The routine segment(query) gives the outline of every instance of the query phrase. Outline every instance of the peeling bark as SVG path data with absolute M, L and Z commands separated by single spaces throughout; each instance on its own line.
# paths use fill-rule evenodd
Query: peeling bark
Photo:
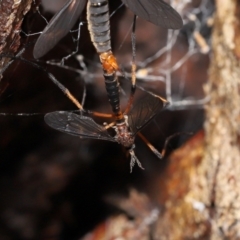
M 29 11 L 31 6 L 32 0 L 3 0 L 1 1 L 0 2 L 0 54 L 4 53 L 5 52 L 10 53 L 14 53 L 17 51 L 20 44 L 20 37 L 21 25 L 25 14 Z M 4 65 L 10 60 L 6 58 L 4 58 L 0 60 L 0 69 L 4 67 Z

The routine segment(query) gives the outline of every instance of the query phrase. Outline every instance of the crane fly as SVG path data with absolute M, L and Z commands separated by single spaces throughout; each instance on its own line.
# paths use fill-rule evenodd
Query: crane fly
M 137 134 L 142 139 L 158 158 L 162 158 L 165 153 L 165 147 L 161 154 L 147 141 L 144 136 L 140 134 L 140 130 L 148 124 L 163 108 L 167 106 L 168 102 L 164 99 L 148 92 L 146 97 L 142 99 L 140 103 L 136 104 L 127 114 L 124 113 L 122 118 L 118 119 L 115 115 L 109 114 L 102 114 L 100 113 L 87 111 L 83 109 L 82 104 L 73 96 L 69 90 L 56 79 L 52 73 L 50 73 L 44 68 L 32 61 L 31 62 L 20 56 L 6 55 L 4 57 L 10 58 L 16 60 L 20 60 L 33 67 L 42 71 L 47 74 L 50 79 L 80 110 L 80 114 L 64 111 L 57 111 L 46 114 L 44 118 L 46 123 L 51 127 L 59 131 L 82 138 L 104 140 L 118 143 L 124 146 L 128 151 L 131 157 L 130 166 L 131 172 L 134 165 L 136 164 L 141 168 L 143 168 L 134 151 L 135 147 L 135 139 Z M 115 121 L 106 126 L 98 124 L 90 117 L 85 115 L 90 113 L 95 116 L 109 117 L 113 117 Z M 108 128 L 112 128 L 115 132 L 113 137 L 109 132 Z M 20 116 L 29 116 L 29 114 L 21 113 Z M 168 141 L 167 139 L 165 146 Z
M 81 14 L 87 1 L 87 13 L 88 27 L 90 34 L 91 40 L 99 55 L 103 70 L 108 98 L 112 109 L 115 122 L 111 123 L 108 127 L 99 125 L 91 118 L 83 115 L 84 112 L 82 107 L 78 108 L 81 110 L 80 115 L 73 113 L 61 111 L 49 113 L 45 116 L 45 120 L 48 125 L 55 129 L 69 134 L 86 138 L 105 140 L 119 143 L 127 149 L 131 157 L 130 164 L 131 171 L 136 162 L 140 168 L 143 168 L 134 151 L 135 146 L 134 142 L 137 133 L 143 139 L 154 153 L 160 158 L 163 156 L 138 132 L 167 104 L 167 101 L 159 97 L 154 96 L 150 94 L 135 107 L 131 109 L 136 86 L 135 69 L 135 63 L 132 67 L 132 80 L 131 95 L 129 99 L 127 107 L 124 113 L 120 110 L 119 82 L 116 72 L 120 70 L 116 59 L 112 52 L 111 44 L 108 0 L 69 0 L 63 7 L 51 20 L 39 37 L 35 45 L 33 53 L 34 57 L 38 58 L 44 55 L 57 44 L 57 42 L 67 34 Z M 177 29 L 182 27 L 182 20 L 179 14 L 169 5 L 161 0 L 123 0 L 121 1 L 135 13 L 133 28 L 133 32 L 135 31 L 136 15 L 137 15 L 157 25 L 172 29 Z M 115 129 L 115 136 L 111 136 L 107 129 L 109 127 Z M 135 50 L 132 58 L 135 57 Z
M 56 13 L 37 40 L 33 52 L 34 58 L 39 58 L 46 54 L 51 49 L 66 35 L 73 26 L 82 12 L 87 2 L 87 13 L 88 27 L 90 34 L 91 40 L 99 55 L 100 61 L 102 64 L 103 74 L 105 81 L 105 86 L 111 107 L 114 114 L 117 119 L 123 119 L 123 114 L 120 108 L 119 83 L 116 72 L 120 70 L 116 59 L 112 52 L 111 45 L 111 41 L 109 17 L 109 9 L 108 0 L 69 0 L 58 13 Z M 161 0 L 122 0 L 123 3 L 137 15 L 159 26 L 171 29 L 178 29 L 182 27 L 182 20 L 179 14 L 168 4 Z M 133 76 L 132 81 L 131 95 L 129 98 L 129 102 L 126 113 L 130 109 L 135 91 L 136 87 L 136 81 Z M 137 20 L 134 17 L 134 22 Z
M 56 13 L 40 35 L 35 45 L 33 54 L 35 58 L 39 58 L 46 54 L 50 50 L 69 32 L 74 25 L 81 14 L 86 4 L 87 0 L 69 0 L 58 13 Z M 178 12 L 175 10 L 168 4 L 162 0 L 122 0 L 123 3 L 136 15 L 156 25 L 169 29 L 180 29 L 183 25 L 182 19 Z M 95 46 L 96 43 L 106 41 L 110 41 L 109 22 L 108 0 L 88 0 L 87 12 L 88 18 L 88 25 L 92 26 L 98 30 L 100 29 L 100 34 L 95 36 L 100 38 L 97 42 L 93 42 Z M 98 52 L 101 52 L 101 49 L 97 49 Z
M 115 130 L 115 135 L 112 137 L 108 131 L 108 127 L 101 125 L 97 124 L 93 119 L 89 117 L 84 115 L 84 111 L 80 111 L 80 114 L 76 114 L 71 112 L 63 111 L 58 111 L 49 113 L 45 115 L 45 122 L 51 127 L 57 130 L 65 133 L 83 138 L 103 140 L 114 142 L 118 143 L 125 147 L 129 153 L 131 158 L 130 163 L 130 172 L 132 172 L 132 168 L 136 163 L 140 168 L 144 169 L 136 156 L 134 151 L 135 145 L 135 138 L 137 134 L 142 128 L 148 124 L 151 119 L 153 119 L 156 114 L 166 106 L 168 102 L 161 98 L 151 94 L 147 94 L 147 96 L 138 104 L 129 111 L 127 115 L 124 115 L 124 119 L 118 120 L 108 125 Z M 159 158 L 162 158 L 161 154 L 150 144 L 149 146 Z

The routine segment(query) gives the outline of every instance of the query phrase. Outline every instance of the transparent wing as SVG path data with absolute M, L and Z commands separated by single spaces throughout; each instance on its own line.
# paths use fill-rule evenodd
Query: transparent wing
M 74 25 L 82 12 L 86 2 L 86 0 L 69 0 L 71 1 L 67 2 L 59 12 L 55 14 L 51 20 L 45 28 L 42 33 L 39 37 L 34 47 L 33 54 L 34 58 L 39 58 L 43 56 L 57 44 L 69 31 Z
M 168 29 L 178 29 L 182 28 L 183 24 L 182 18 L 181 17 L 178 12 L 173 9 L 170 5 L 166 3 L 162 0 L 122 0 L 122 1 L 133 13 L 142 18 L 156 25 L 167 28 Z
M 130 111 L 128 115 L 128 123 L 131 130 L 134 135 L 150 121 L 157 113 L 165 107 L 168 103 L 166 100 L 159 98 L 161 97 L 156 97 L 150 94 L 148 94 L 144 99 L 131 110 Z
M 60 111 L 56 111 L 58 112 L 52 112 L 45 115 L 44 119 L 47 124 L 51 127 L 59 131 L 70 134 L 75 136 L 79 136 L 84 138 L 97 139 L 111 141 L 116 142 L 114 138 L 109 135 L 106 129 L 102 126 L 96 123 L 92 118 L 80 115 L 75 114 L 70 112 Z

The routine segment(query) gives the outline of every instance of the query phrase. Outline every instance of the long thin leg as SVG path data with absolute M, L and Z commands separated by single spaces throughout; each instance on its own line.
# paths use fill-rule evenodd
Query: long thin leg
M 86 95 L 86 91 L 85 87 L 84 90 L 82 100 L 82 104 L 76 99 L 66 87 L 57 80 L 53 74 L 49 73 L 46 69 L 34 62 L 31 62 L 21 56 L 21 54 L 25 51 L 21 50 L 20 53 L 15 56 L 9 55 L 5 55 L 1 57 L 3 57 L 10 58 L 15 60 L 19 60 L 45 72 L 53 83 L 72 101 L 76 106 L 79 110 L 84 111 L 84 110 L 83 106 L 85 101 Z M 97 112 L 85 111 L 89 113 L 90 113 L 94 116 L 106 118 L 111 118 L 114 116 L 111 114 L 109 114 Z M 25 114 L 23 113 L 19 116 L 25 116 Z M 10 61 L 10 63 L 8 66 L 10 65 L 12 61 Z
M 136 89 L 136 37 L 135 33 L 136 25 L 136 15 L 134 15 L 132 31 L 131 37 L 132 39 L 132 66 L 131 75 L 132 73 L 131 82 L 131 91 L 127 106 L 125 111 L 124 114 L 127 114 L 130 110 L 132 106 L 134 96 Z
M 20 60 L 36 68 L 41 70 L 47 74 L 50 79 L 65 95 L 76 105 L 78 109 L 83 110 L 83 108 L 81 104 L 79 102 L 71 93 L 66 87 L 57 80 L 53 74 L 49 73 L 46 69 L 34 62 L 31 62 L 20 56 L 7 56 L 7 55 L 3 57 L 8 57 L 13 59 L 16 60 Z
M 139 167 L 140 168 L 144 170 L 144 169 L 141 163 L 138 159 L 135 154 L 134 149 L 135 146 L 133 144 L 133 148 L 129 150 L 129 153 L 131 157 L 130 162 L 130 173 L 132 173 L 132 170 L 135 164 L 136 162 Z
M 191 135 L 194 133 L 188 132 L 178 132 L 174 134 L 173 134 L 166 139 L 164 145 L 164 147 L 162 151 L 163 158 L 165 156 L 166 152 L 167 146 L 170 140 L 171 140 L 175 137 L 181 135 Z
M 39 69 L 43 70 L 49 77 L 52 81 L 66 96 L 75 104 L 78 109 L 83 110 L 83 108 L 79 101 L 75 98 L 67 88 L 56 79 L 54 75 L 50 73 L 45 69 L 41 67 L 37 64 L 33 62 L 32 61 L 32 66 L 34 66 Z M 24 59 L 22 58 L 19 58 L 24 61 L 25 60 L 26 64 L 27 63 L 29 62 Z
M 164 147 L 161 153 L 144 137 L 144 135 L 139 132 L 138 131 L 138 135 L 143 141 L 150 149 L 159 159 L 161 159 L 165 156 L 168 143 L 169 143 L 169 141 L 175 137 L 183 134 L 192 135 L 192 133 L 182 132 L 178 132 L 170 136 L 165 140 Z
M 165 156 L 163 154 L 165 154 L 165 152 L 163 153 L 163 152 L 161 153 L 148 141 L 142 133 L 138 132 L 138 135 L 143 141 L 150 149 L 159 159 L 161 159 Z
M 110 114 L 98 112 L 93 111 L 95 112 L 90 112 L 93 116 L 105 118 L 113 118 L 113 114 Z
M 116 125 L 116 122 L 111 122 L 110 124 L 104 123 L 106 124 L 103 124 L 106 130 L 107 129 L 108 129 Z

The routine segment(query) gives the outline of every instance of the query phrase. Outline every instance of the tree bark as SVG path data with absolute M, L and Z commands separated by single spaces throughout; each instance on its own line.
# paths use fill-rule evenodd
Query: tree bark
M 239 145 L 240 123 L 240 97 L 239 93 L 240 77 L 240 69 L 239 62 L 240 52 L 239 48 L 240 36 L 239 20 L 240 2 L 236 0 L 216 0 L 216 10 L 212 38 L 212 57 L 209 72 L 209 80 L 205 87 L 205 93 L 210 97 L 210 101 L 206 106 L 206 115 L 204 129 L 205 130 L 204 137 L 199 136 L 194 138 L 184 147 L 173 154 L 170 159 L 171 163 L 164 177 L 159 180 L 162 189 L 166 192 L 165 196 L 160 198 L 160 202 L 164 204 L 165 208 L 163 215 L 159 219 L 155 239 L 211 239 L 215 240 L 222 239 L 240 239 L 240 149 Z
M 206 149 L 202 166 L 203 170 L 202 172 L 206 172 L 206 180 L 203 194 L 199 196 L 199 199 L 214 206 L 214 211 L 211 218 L 212 228 L 211 239 L 239 239 L 240 233 L 240 159 L 239 135 L 240 133 L 240 97 L 239 93 L 240 79 L 240 69 L 238 49 L 238 44 L 240 40 L 239 19 L 240 2 L 236 0 L 217 0 L 215 24 L 212 39 L 213 55 L 209 73 L 209 83 L 206 87 L 206 94 L 212 98 L 206 108 L 206 114 L 205 131 L 206 135 L 205 144 Z
M 1 1 L 0 2 L 0 54 L 5 53 L 14 53 L 17 51 L 20 44 L 20 35 L 22 22 L 25 14 L 29 11 L 31 6 L 32 0 L 3 0 Z M 1 69 L 8 63 L 9 59 L 5 58 L 1 58 L 3 59 L 0 59 L 0 69 Z

